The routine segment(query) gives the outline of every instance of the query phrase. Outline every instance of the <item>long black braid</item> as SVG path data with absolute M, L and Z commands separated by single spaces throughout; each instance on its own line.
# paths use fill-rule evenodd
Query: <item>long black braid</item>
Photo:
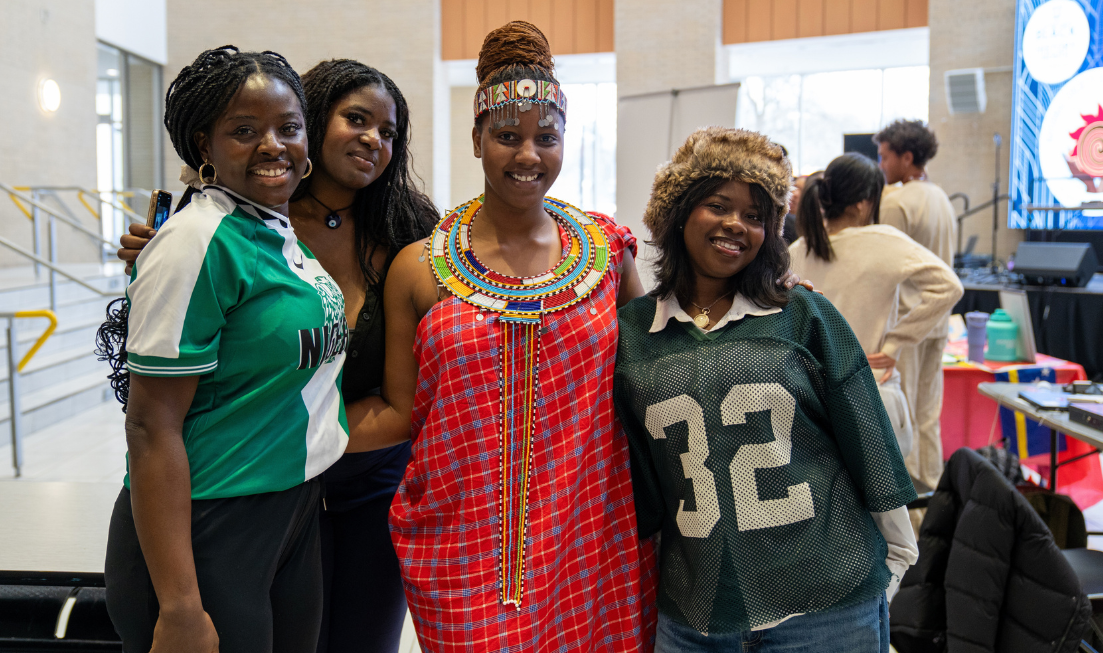
M 308 107 L 300 78 L 284 57 L 274 52 L 242 52 L 232 44 L 202 52 L 192 64 L 182 69 L 166 91 L 164 123 L 176 152 L 186 164 L 197 170 L 203 162 L 195 137 L 197 133 L 208 132 L 242 85 L 251 75 L 260 74 L 283 81 L 294 90 L 305 113 Z M 95 352 L 100 361 L 107 361 L 113 370 L 108 377 L 116 397 L 126 412 L 129 393 L 129 373 L 126 367 L 126 347 L 129 306 L 126 298 L 118 298 L 107 305 L 106 320 L 97 331 Z M 196 190 L 188 187 L 176 208 L 176 213 L 187 205 Z
M 333 105 L 355 90 L 375 86 L 383 88 L 391 97 L 396 107 L 396 134 L 392 144 L 392 157 L 382 174 L 368 186 L 357 191 L 352 208 L 360 265 L 370 288 L 380 297 L 386 269 L 398 251 L 407 245 L 429 235 L 439 216 L 432 202 L 413 182 L 412 162 L 409 150 L 410 136 L 409 106 L 397 85 L 386 75 L 374 68 L 351 59 L 335 59 L 321 62 L 303 75 L 303 84 L 307 99 L 306 118 L 310 155 L 316 166 L 322 159 L 322 150 Z M 377 247 L 385 247 L 389 253 L 383 272 L 375 270 L 370 264 Z M 300 182 L 293 199 L 300 199 L 309 192 L 312 179 L 308 177 Z

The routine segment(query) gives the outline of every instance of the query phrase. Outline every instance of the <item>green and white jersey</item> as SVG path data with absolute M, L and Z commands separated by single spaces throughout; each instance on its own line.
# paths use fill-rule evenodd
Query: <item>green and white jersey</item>
M 321 473 L 342 455 L 348 440 L 344 407 L 339 390 L 348 332 L 342 293 L 310 252 L 297 240 L 287 218 L 215 186 L 207 186 L 188 206 L 170 219 L 138 257 L 127 295 L 129 306 L 127 365 L 132 374 L 147 376 L 199 376 L 198 388 L 184 422 L 183 435 L 190 466 L 193 499 L 233 497 L 289 489 Z
M 641 539 L 661 530 L 659 608 L 665 615 L 702 632 L 743 631 L 793 615 L 849 605 L 877 596 L 889 584 L 885 541 L 869 513 L 893 510 L 916 497 L 864 352 L 846 322 L 826 299 L 797 287 L 783 310 L 767 315 L 747 315 L 707 332 L 673 319 L 651 331 L 657 303 L 653 297 L 637 298 L 618 311 L 620 336 L 614 383 L 614 403 L 629 440 L 638 523 Z

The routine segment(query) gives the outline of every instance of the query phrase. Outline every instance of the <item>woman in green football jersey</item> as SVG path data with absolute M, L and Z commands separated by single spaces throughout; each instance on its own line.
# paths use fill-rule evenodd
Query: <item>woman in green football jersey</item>
M 277 651 L 309 653 L 317 646 L 322 609 L 322 578 L 318 518 L 324 488 L 317 476 L 341 456 L 349 437 L 339 389 L 348 333 L 341 290 L 290 228 L 288 205 L 294 190 L 310 170 L 303 89 L 298 75 L 279 54 L 246 52 L 228 46 L 203 52 L 173 80 L 166 97 L 165 124 L 175 149 L 197 178 L 177 212 L 138 258 L 127 294 L 128 319 L 122 330 L 130 388 L 118 387 L 127 403 L 128 474 L 111 518 L 105 572 L 108 610 L 126 651 Z
M 412 182 L 409 106 L 400 90 L 388 76 L 369 66 L 347 58 L 322 61 L 302 76 L 307 105 L 306 119 L 313 173 L 298 185 L 288 209 L 295 235 L 308 246 L 343 291 L 350 338 L 340 389 L 348 407 L 377 392 L 383 377 L 384 338 L 383 284 L 393 256 L 404 246 L 428 235 L 438 217 L 435 206 Z M 374 451 L 346 454 L 325 473 L 326 499 L 321 516 L 322 555 L 325 585 L 322 630 L 317 653 L 355 651 L 366 653 L 394 653 L 398 647 L 407 608 L 397 561 L 389 535 L 386 514 L 410 456 L 409 442 Z M 135 223 L 122 241 L 121 259 L 132 263 L 155 232 Z
M 658 249 L 656 290 L 621 307 L 614 399 L 629 440 L 638 524 L 643 539 L 662 532 L 657 652 L 740 651 L 753 644 L 756 651 L 888 651 L 887 591 L 918 555 L 904 504 L 916 497 L 864 352 L 845 320 L 826 299 L 802 289 L 784 290 L 773 283 L 790 264 L 779 224 L 790 193 L 790 166 L 782 148 L 758 133 L 714 127 L 696 131 L 658 173 L 644 218 Z

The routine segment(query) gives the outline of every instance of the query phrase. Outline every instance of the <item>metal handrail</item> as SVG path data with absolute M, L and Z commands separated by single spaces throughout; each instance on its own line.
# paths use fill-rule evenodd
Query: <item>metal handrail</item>
M 47 260 L 40 257 L 16 244 L 7 238 L 0 236 L 0 246 L 3 246 L 37 263 L 46 267 L 52 271 L 89 290 L 105 297 L 116 297 L 121 295 L 121 293 L 115 292 L 105 292 L 86 282 L 78 277 L 63 270 Z M 53 303 L 54 299 L 52 296 L 51 300 Z
M 95 240 L 112 247 L 116 247 L 116 244 L 104 238 L 100 235 L 68 217 L 35 200 L 20 193 L 12 187 L 0 182 L 0 189 L 6 192 L 11 196 L 25 202 L 55 218 L 84 233 Z
M 29 220 L 33 221 L 34 217 L 33 213 L 20 203 L 16 196 L 13 194 L 9 194 L 9 198 Z M 16 190 L 29 190 L 29 187 L 15 187 Z
M 0 313 L 0 319 L 7 319 L 8 368 L 10 419 L 10 424 L 12 447 L 12 460 L 16 478 L 20 477 L 23 464 L 22 431 L 22 419 L 19 392 L 19 376 L 26 365 L 56 329 L 58 322 L 55 312 L 48 310 L 31 310 L 6 313 Z M 17 339 L 13 320 L 23 318 L 47 318 L 51 323 L 17 364 L 16 359 Z
M 133 222 L 146 223 L 146 217 L 139 214 L 124 204 L 112 202 L 98 197 L 97 201 L 110 206 L 121 211 Z M 135 194 L 131 191 L 118 191 L 112 190 L 104 191 L 92 190 L 80 187 L 72 188 L 78 192 L 78 198 L 84 203 L 82 195 L 100 195 L 104 193 L 114 193 L 115 195 L 132 196 Z
M 34 252 L 32 253 L 8 239 L 0 237 L 0 245 L 9 249 L 33 261 L 36 278 L 43 266 L 49 270 L 49 286 L 50 308 L 54 310 L 58 309 L 58 274 L 99 295 L 107 297 L 117 296 L 119 293 L 106 293 L 57 266 L 57 244 L 56 221 L 61 221 L 93 239 L 101 253 L 101 262 L 109 249 L 114 249 L 117 245 L 82 225 L 62 201 L 63 214 L 39 201 L 40 194 L 49 193 L 57 197 L 56 193 L 60 191 L 84 191 L 79 186 L 53 186 L 13 187 L 0 182 L 0 191 L 6 192 L 12 200 L 25 214 L 29 214 L 33 222 Z M 46 215 L 49 235 L 49 259 L 42 258 L 40 249 L 41 243 L 39 224 L 39 217 L 42 213 Z M 32 196 L 28 197 L 20 192 L 24 188 L 30 188 Z M 29 204 L 33 210 L 28 212 L 24 203 Z
M 19 362 L 16 369 L 21 373 L 26 366 L 33 357 L 45 343 L 48 338 L 55 332 L 58 325 L 58 320 L 56 315 L 53 311 L 46 309 L 34 310 L 19 311 L 12 313 L 0 313 L 0 317 L 29 318 L 43 317 L 49 320 L 50 324 L 47 328 L 40 336 Z

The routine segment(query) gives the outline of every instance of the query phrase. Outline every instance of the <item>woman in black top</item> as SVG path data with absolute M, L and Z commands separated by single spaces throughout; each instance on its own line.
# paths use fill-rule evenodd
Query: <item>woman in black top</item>
M 409 110 L 404 97 L 390 78 L 375 69 L 350 59 L 323 61 L 302 76 L 307 102 L 306 119 L 313 173 L 296 188 L 289 214 L 297 237 L 304 242 L 343 291 L 350 336 L 341 390 L 353 423 L 357 401 L 377 392 L 382 382 L 384 357 L 383 284 L 391 259 L 405 245 L 428 236 L 439 215 L 430 200 L 411 183 L 409 144 Z M 410 455 L 410 442 L 367 453 L 347 453 L 325 473 L 326 495 L 322 521 L 322 548 L 326 592 L 319 652 L 374 651 L 391 653 L 397 651 L 406 609 L 398 564 L 388 533 L 387 512 Z M 131 225 L 132 236 L 123 236 L 120 258 L 132 262 L 153 232 L 140 225 Z

